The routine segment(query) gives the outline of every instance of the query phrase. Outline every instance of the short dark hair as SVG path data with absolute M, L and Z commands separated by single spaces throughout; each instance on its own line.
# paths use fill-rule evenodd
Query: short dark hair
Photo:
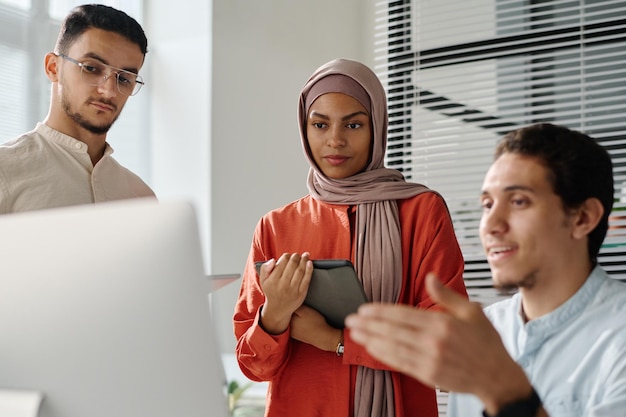
M 88 28 L 96 28 L 117 33 L 123 36 L 132 42 L 138 45 L 144 56 L 147 54 L 147 39 L 141 26 L 136 20 L 125 13 L 112 7 L 98 4 L 87 4 L 73 8 L 63 22 L 55 47 L 55 52 L 66 54 L 71 46 Z
M 498 143 L 495 153 L 495 159 L 505 153 L 516 153 L 539 158 L 550 173 L 548 180 L 551 184 L 555 193 L 559 196 L 566 211 L 577 208 L 589 198 L 597 198 L 602 204 L 604 212 L 600 222 L 589 235 L 588 250 L 591 261 L 597 263 L 597 256 L 608 229 L 608 219 L 613 207 L 614 197 L 614 185 L 612 161 L 607 151 L 593 139 L 587 135 L 564 127 L 546 123 L 541 123 L 518 129 L 507 134 Z

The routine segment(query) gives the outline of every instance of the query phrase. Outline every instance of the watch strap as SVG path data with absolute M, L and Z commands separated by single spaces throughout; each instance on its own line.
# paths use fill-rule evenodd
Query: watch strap
M 542 404 L 541 400 L 534 388 L 531 385 L 531 393 L 527 398 L 515 401 L 507 404 L 503 407 L 494 415 L 490 415 L 483 411 L 483 417 L 535 417 Z

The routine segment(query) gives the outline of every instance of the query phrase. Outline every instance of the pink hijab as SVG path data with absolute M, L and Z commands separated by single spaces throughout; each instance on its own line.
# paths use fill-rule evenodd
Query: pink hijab
M 388 114 L 385 90 L 377 76 L 366 66 L 358 62 L 344 59 L 336 59 L 325 64 L 316 70 L 305 84 L 300 95 L 298 114 L 301 137 L 305 154 L 311 166 L 308 177 L 309 192 L 312 197 L 327 203 L 357 205 L 356 224 L 355 266 L 369 300 L 376 302 L 397 302 L 403 281 L 401 235 L 398 209 L 396 200 L 409 198 L 430 190 L 423 185 L 407 182 L 399 171 L 385 168 L 384 163 L 387 139 Z M 306 134 L 306 121 L 309 107 L 318 96 L 333 92 L 348 94 L 360 102 L 369 112 L 372 124 L 372 153 L 370 161 L 363 172 L 341 179 L 332 179 L 325 176 L 316 165 L 310 151 Z M 394 417 L 395 413 L 393 383 L 390 372 L 363 367 L 358 367 L 355 400 L 355 417 L 376 416 Z

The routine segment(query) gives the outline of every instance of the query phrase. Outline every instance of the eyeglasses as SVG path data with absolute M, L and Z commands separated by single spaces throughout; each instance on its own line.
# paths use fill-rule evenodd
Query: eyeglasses
M 82 62 L 76 60 L 63 54 L 56 55 L 80 67 L 82 80 L 92 86 L 100 86 L 110 78 L 111 74 L 115 74 L 116 78 L 116 83 L 118 91 L 122 94 L 132 96 L 138 93 L 144 84 L 143 80 L 141 76 L 132 72 L 111 66 L 95 60 L 86 60 Z

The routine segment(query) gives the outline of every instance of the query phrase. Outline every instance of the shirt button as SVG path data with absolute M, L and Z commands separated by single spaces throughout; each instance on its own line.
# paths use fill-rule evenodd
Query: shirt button
M 82 144 L 80 143 L 75 143 L 75 147 L 76 149 L 80 149 L 82 148 Z
M 264 347 L 264 349 L 269 351 L 270 349 L 271 351 L 271 346 L 269 344 L 265 344 Z
M 364 359 L 360 356 L 358 356 L 357 355 L 356 360 L 357 363 L 361 363 L 363 360 Z

